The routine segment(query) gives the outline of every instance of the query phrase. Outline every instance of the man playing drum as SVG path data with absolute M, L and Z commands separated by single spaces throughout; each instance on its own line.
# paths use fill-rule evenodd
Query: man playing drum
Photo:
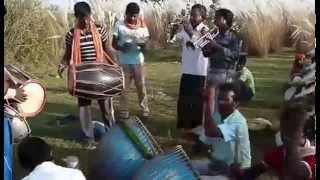
M 4 115 L 4 127 L 3 131 L 4 149 L 4 180 L 9 180 L 13 179 L 13 174 L 12 170 L 13 166 L 13 138 L 12 129 L 10 121 L 10 117 L 6 112 Z M 22 102 L 26 100 L 26 96 L 24 93 L 23 89 L 20 88 L 16 89 L 10 87 L 12 83 L 7 72 L 6 68 L 4 68 L 4 98 L 5 100 L 14 99 L 20 102 Z
M 112 58 L 112 54 L 108 46 L 108 40 L 107 31 L 105 27 L 95 24 L 91 18 L 91 10 L 89 4 L 85 2 L 79 2 L 75 4 L 74 9 L 76 20 L 76 26 L 69 31 L 66 35 L 66 50 L 63 58 L 58 68 L 58 72 L 60 76 L 63 72 L 66 66 L 70 65 L 70 61 L 83 63 L 88 62 L 93 62 L 97 61 L 98 52 L 103 54 L 102 50 L 98 46 L 100 42 L 97 41 L 102 41 L 103 50 Z M 85 140 L 89 149 L 95 149 L 94 136 L 94 126 L 92 122 L 91 102 L 92 101 L 88 99 L 78 98 L 79 114 L 82 130 L 86 137 Z M 112 107 L 112 101 L 111 97 L 106 99 L 98 100 L 99 107 L 102 113 L 102 117 L 106 127 L 110 127 L 114 121 Z M 75 41 L 80 42 L 78 48 L 74 47 Z M 80 54 L 78 56 L 74 54 Z M 78 58 L 77 60 L 74 58 Z

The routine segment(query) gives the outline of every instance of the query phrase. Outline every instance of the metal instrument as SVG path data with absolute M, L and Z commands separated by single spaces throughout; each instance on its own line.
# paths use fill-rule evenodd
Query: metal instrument
M 210 31 L 199 38 L 195 41 L 193 43 L 196 48 L 202 48 L 207 45 L 210 41 L 211 40 L 215 39 L 218 34 L 219 34 L 219 30 L 217 29 L 212 29 L 214 30 Z

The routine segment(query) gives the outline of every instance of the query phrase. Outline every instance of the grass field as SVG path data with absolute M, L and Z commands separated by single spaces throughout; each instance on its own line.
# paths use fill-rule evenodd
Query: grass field
M 150 98 L 149 97 L 151 112 L 151 122 L 148 127 L 152 134 L 157 137 L 164 149 L 170 148 L 182 142 L 176 140 L 178 137 L 175 126 L 176 122 L 176 105 L 178 94 L 178 90 L 180 75 L 179 51 L 173 49 L 169 50 L 153 50 L 148 53 L 146 58 L 147 66 L 147 87 Z M 88 174 L 88 165 L 90 164 L 92 152 L 82 149 L 81 145 L 73 140 L 75 130 L 79 128 L 79 124 L 69 125 L 62 127 L 56 125 L 57 114 L 77 114 L 76 98 L 72 97 L 67 93 L 66 84 L 66 79 L 57 79 L 54 74 L 50 74 L 40 75 L 35 71 L 30 73 L 35 75 L 46 87 L 47 91 L 47 102 L 44 111 L 36 118 L 30 119 L 30 123 L 32 130 L 32 135 L 46 138 L 50 144 L 54 147 L 56 160 L 61 164 L 61 158 L 67 155 L 78 155 L 80 158 L 81 169 Z M 283 49 L 280 53 L 272 54 L 266 58 L 260 58 L 250 57 L 248 61 L 248 66 L 255 76 L 256 86 L 256 95 L 255 100 L 247 104 L 241 106 L 240 109 L 248 119 L 260 117 L 270 120 L 276 127 L 278 123 L 278 116 L 283 97 L 282 88 L 286 82 L 293 57 L 293 51 L 290 49 Z M 255 160 L 261 158 L 261 153 L 268 148 L 272 147 L 274 140 L 273 131 L 269 130 L 262 130 L 264 131 L 250 132 L 250 136 L 252 145 L 252 155 Z M 131 94 L 130 107 L 133 115 L 138 115 L 139 111 L 136 94 L 133 89 Z M 26 174 L 16 163 L 17 172 L 16 177 L 20 178 Z M 188 144 L 182 144 L 188 150 Z

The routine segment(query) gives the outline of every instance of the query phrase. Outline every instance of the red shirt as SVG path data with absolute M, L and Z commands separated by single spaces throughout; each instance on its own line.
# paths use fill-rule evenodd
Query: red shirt
M 284 147 L 282 146 L 280 146 L 265 155 L 264 160 L 264 162 L 276 172 L 279 177 L 281 177 L 283 174 L 283 163 L 285 159 L 286 151 Z M 309 171 L 310 175 L 309 179 L 311 180 L 315 180 L 316 163 L 315 152 L 311 152 L 303 154 L 302 155 L 302 162 L 305 163 L 305 164 Z

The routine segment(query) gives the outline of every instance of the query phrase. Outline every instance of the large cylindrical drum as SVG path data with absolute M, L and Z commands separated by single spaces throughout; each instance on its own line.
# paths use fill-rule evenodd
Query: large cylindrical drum
M 140 120 L 136 118 L 131 119 L 126 121 L 115 125 L 111 128 L 105 133 L 100 141 L 97 149 L 95 161 L 92 167 L 92 174 L 96 180 L 125 180 L 132 179 L 134 173 L 149 159 L 161 153 L 162 151 L 159 145 L 154 139 L 150 133 L 145 127 Z
M 188 157 L 182 148 L 182 146 L 176 146 L 175 150 L 159 155 L 148 161 L 135 173 L 133 180 L 166 180 L 168 179 L 173 180 L 196 180 L 200 178 L 197 172 L 192 169 L 191 163 Z
M 87 99 L 104 99 L 120 95 L 124 87 L 124 76 L 121 67 L 118 65 L 112 65 L 103 63 L 93 62 L 84 62 L 78 65 L 70 65 L 68 72 L 68 88 L 71 95 Z

